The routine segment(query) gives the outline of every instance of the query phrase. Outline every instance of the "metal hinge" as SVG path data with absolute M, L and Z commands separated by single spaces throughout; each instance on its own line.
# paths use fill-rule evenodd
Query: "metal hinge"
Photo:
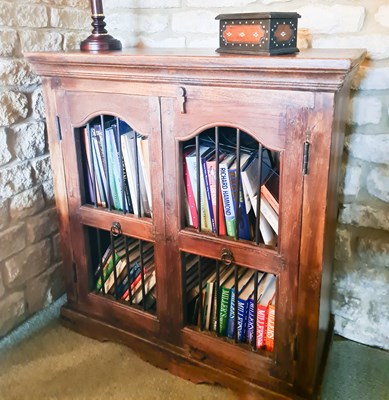
M 297 361 L 299 357 L 299 342 L 297 334 L 294 338 L 293 347 L 293 360 Z
M 303 170 L 303 175 L 307 175 L 308 173 L 309 156 L 310 144 L 308 140 L 307 139 L 304 143 L 303 160 L 303 165 L 302 172 Z
M 77 267 L 75 263 L 75 262 L 72 263 L 73 281 L 75 283 L 77 283 Z
M 61 141 L 62 140 L 62 136 L 60 120 L 59 116 L 56 116 L 56 128 L 58 141 Z

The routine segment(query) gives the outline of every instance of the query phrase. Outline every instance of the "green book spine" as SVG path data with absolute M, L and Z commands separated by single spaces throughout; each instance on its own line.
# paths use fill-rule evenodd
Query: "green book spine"
M 107 265 L 104 266 L 103 273 L 103 275 L 104 283 L 113 271 L 114 263 L 113 264 L 113 259 L 111 256 L 108 261 Z M 97 290 L 101 290 L 102 287 L 101 276 L 100 276 L 97 281 L 96 286 Z M 114 252 L 115 263 L 115 267 L 120 260 L 120 257 L 115 253 Z
M 227 326 L 229 306 L 230 289 L 222 287 L 221 286 L 220 301 L 220 306 L 219 321 L 220 333 L 223 337 L 227 335 Z
M 232 219 L 227 219 L 226 217 L 226 225 L 227 235 L 233 237 L 235 236 L 235 217 Z

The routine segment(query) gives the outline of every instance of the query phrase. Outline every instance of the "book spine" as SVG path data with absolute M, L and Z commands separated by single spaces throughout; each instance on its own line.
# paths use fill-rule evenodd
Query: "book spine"
M 119 161 L 117 156 L 117 152 L 112 128 L 105 129 L 105 133 L 107 152 L 107 159 L 109 174 L 109 183 L 113 200 L 114 207 L 118 210 L 123 210 L 122 205 L 121 186 L 120 181 L 121 173 L 119 165 Z
M 138 285 L 141 280 L 142 276 L 139 270 L 139 273 L 132 282 L 130 287 L 132 292 L 133 292 L 134 288 Z M 129 300 L 129 289 L 127 288 L 124 292 L 121 297 L 124 300 Z M 144 274 L 146 274 L 146 270 L 144 267 Z
M 271 303 L 268 307 L 267 325 L 266 332 L 266 337 L 265 342 L 266 350 L 272 352 L 274 348 L 274 332 L 275 312 L 275 306 Z
M 234 330 L 235 320 L 235 289 L 231 289 L 230 291 L 229 306 L 229 310 L 227 326 L 227 336 L 231 339 L 235 338 L 234 337 L 234 333 L 235 329 Z
M 188 166 L 186 161 L 186 157 L 183 158 L 184 174 L 184 180 L 186 189 L 187 199 L 189 205 L 189 209 L 192 220 L 192 224 L 195 229 L 199 228 L 198 227 L 198 216 L 197 211 L 196 202 L 193 189 L 191 180 L 189 174 Z
M 278 236 L 278 217 L 276 213 L 264 197 L 261 200 L 261 210 L 260 210 L 263 215 L 269 223 L 274 231 Z
M 206 195 L 207 207 L 209 214 L 211 225 L 212 232 L 216 233 L 216 226 L 214 213 L 212 205 L 212 200 L 210 184 L 208 175 L 207 164 L 206 160 L 203 159 L 201 160 L 202 164 L 202 172 L 204 180 L 204 183 L 206 191 Z
M 227 335 L 227 325 L 229 313 L 229 305 L 230 289 L 222 287 L 221 288 L 220 303 L 219 324 L 220 329 L 220 333 L 223 337 Z
M 244 342 L 246 338 L 246 317 L 248 305 L 248 302 L 240 298 L 238 298 L 238 314 L 237 318 L 238 318 L 237 322 L 238 330 L 238 341 L 240 342 Z
M 115 263 L 115 267 L 120 260 L 119 256 L 115 253 L 114 252 L 114 257 L 110 256 L 106 264 L 103 268 L 103 279 L 105 283 L 106 281 L 113 271 L 114 265 Z M 101 276 L 97 280 L 96 286 L 97 290 L 101 290 L 102 286 Z
M 266 330 L 266 329 L 267 307 L 259 304 L 257 304 L 257 333 L 256 342 L 257 348 L 262 348 L 265 346 Z
M 226 226 L 227 236 L 235 236 L 235 215 L 234 204 L 232 196 L 227 165 L 223 164 L 219 164 L 219 176 L 222 195 L 224 212 Z
M 247 308 L 248 308 L 246 316 L 246 341 L 250 344 L 252 343 L 254 331 L 254 301 L 251 297 L 248 301 L 248 305 Z

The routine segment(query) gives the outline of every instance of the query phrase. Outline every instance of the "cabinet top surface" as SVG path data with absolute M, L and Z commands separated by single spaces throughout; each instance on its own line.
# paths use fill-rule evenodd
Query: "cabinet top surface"
M 307 49 L 291 55 L 280 55 L 276 56 L 224 54 L 217 53 L 212 50 L 202 49 L 138 49 L 134 48 L 116 52 L 89 53 L 80 51 L 28 53 L 26 57 L 34 64 L 59 63 L 57 62 L 102 65 L 107 64 L 129 66 L 141 65 L 167 67 L 177 65 L 207 68 L 229 66 L 233 67 L 266 69 L 271 68 L 281 69 L 285 68 L 300 69 L 324 69 L 347 70 L 352 68 L 363 60 L 365 53 L 364 49 Z
M 286 89 L 335 91 L 340 88 L 349 72 L 354 71 L 364 58 L 366 51 L 359 49 L 308 49 L 292 55 L 280 55 L 276 56 L 254 55 L 219 54 L 212 50 L 198 49 L 129 49 L 118 52 L 104 52 L 96 54 L 78 51 L 68 52 L 46 52 L 26 54 L 26 58 L 33 64 L 36 73 L 44 77 L 88 79 L 108 81 L 139 81 L 165 83 L 175 83 L 218 85 L 233 85 L 243 87 L 261 87 Z

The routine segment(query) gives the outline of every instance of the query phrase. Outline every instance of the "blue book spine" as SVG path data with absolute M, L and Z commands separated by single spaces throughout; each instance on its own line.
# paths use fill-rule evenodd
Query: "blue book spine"
M 251 343 L 253 339 L 254 329 L 254 301 L 251 297 L 248 301 L 248 307 L 247 316 L 246 321 L 247 319 L 246 326 L 246 333 L 247 343 Z
M 117 293 L 118 297 L 121 297 L 128 288 L 129 287 L 128 282 L 128 276 L 130 279 L 130 286 L 139 274 L 141 270 L 141 268 L 138 262 L 135 262 L 133 266 L 134 267 L 131 267 L 129 275 L 126 275 L 122 282 L 118 285 L 117 289 Z
M 213 211 L 211 194 L 207 168 L 205 158 L 202 158 L 201 160 L 204 179 L 205 184 L 207 201 L 210 217 L 212 229 L 212 232 L 216 233 L 216 225 L 214 216 Z
M 246 318 L 248 301 L 243 300 L 239 298 L 238 299 L 238 315 L 237 319 L 238 333 L 238 341 L 240 342 L 244 342 L 245 340 L 246 335 L 245 328 L 245 322 Z
M 229 308 L 228 318 L 227 329 L 227 337 L 231 338 L 232 340 L 234 337 L 234 329 L 235 309 L 234 305 L 235 299 L 235 289 L 231 289 L 230 291 Z

